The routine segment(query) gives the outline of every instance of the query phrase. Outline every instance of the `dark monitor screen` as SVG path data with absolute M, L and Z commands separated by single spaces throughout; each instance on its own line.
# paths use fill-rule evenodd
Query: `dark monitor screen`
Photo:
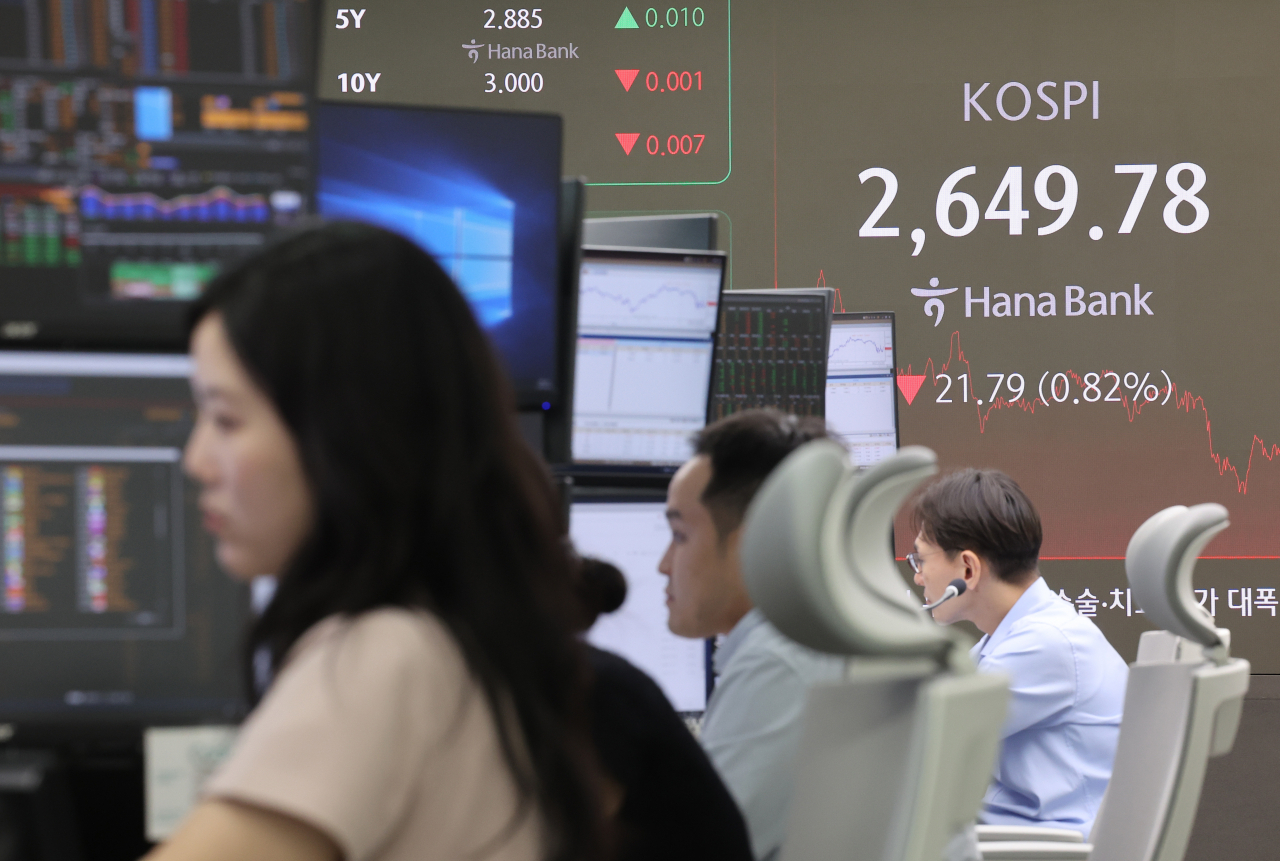
M 716 246 L 718 216 L 714 213 L 681 214 L 605 217 L 590 218 L 585 220 L 583 231 L 584 243 L 590 245 L 649 248 L 669 248 L 695 250 L 714 250 Z
M 195 489 L 181 474 L 181 454 L 194 419 L 186 356 L 166 355 L 0 352 L 0 561 L 4 595 L 0 605 L 0 721 L 24 723 L 78 719 L 233 719 L 241 712 L 238 651 L 248 592 L 216 569 L 210 540 L 200 526 Z
M 833 317 L 830 335 L 826 387 L 826 417 L 828 425 L 847 447 L 853 462 L 868 467 L 893 454 L 898 446 L 897 404 L 895 386 L 894 317 L 893 313 L 836 313 Z
M 178 346 L 184 341 L 184 305 L 230 262 L 255 249 L 302 213 L 309 185 L 308 168 L 311 2 L 248 4 L 201 0 L 169 4 L 33 1 L 0 3 L 0 339 L 37 345 Z
M 324 217 L 365 221 L 399 232 L 429 251 L 457 283 L 503 358 L 523 406 L 557 399 L 557 243 L 562 121 L 556 116 L 321 103 L 316 116 L 316 204 Z
M 828 338 L 831 321 L 831 302 L 825 292 L 803 292 L 796 290 L 728 291 L 723 295 L 709 422 L 748 409 L 770 407 L 798 416 L 824 417 Z
M 588 247 L 584 249 L 579 282 L 578 338 L 576 355 L 572 452 L 575 463 L 672 470 L 692 454 L 691 435 L 705 426 L 725 261 L 724 253 L 641 250 Z
M 661 498 L 584 499 L 572 502 L 570 512 L 570 535 L 577 552 L 616 564 L 626 577 L 628 590 L 624 604 L 617 611 L 601 616 L 587 634 L 587 640 L 595 646 L 621 655 L 654 678 L 678 712 L 700 712 L 705 710 L 707 695 L 706 641 L 679 637 L 668 630 L 665 597 L 666 579 L 656 570 L 672 536 L 665 514 L 666 504 Z

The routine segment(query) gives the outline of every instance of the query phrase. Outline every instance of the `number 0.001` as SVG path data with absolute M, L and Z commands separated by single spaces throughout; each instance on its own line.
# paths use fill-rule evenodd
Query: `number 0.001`
M 653 92 L 661 90 L 665 92 L 685 92 L 693 90 L 702 91 L 702 72 L 674 71 L 668 72 L 665 79 L 665 85 L 657 72 L 650 71 L 646 76 L 646 86 L 649 91 Z
M 541 92 L 544 84 L 543 77 L 540 73 L 507 73 L 502 82 L 502 89 L 498 85 L 495 73 L 485 73 L 486 81 L 485 93 L 514 93 Z
M 684 135 L 671 135 L 667 137 L 664 151 L 662 142 L 658 135 L 649 135 L 646 141 L 646 151 L 651 155 L 679 154 L 684 155 L 698 153 L 706 136 L 702 134 Z

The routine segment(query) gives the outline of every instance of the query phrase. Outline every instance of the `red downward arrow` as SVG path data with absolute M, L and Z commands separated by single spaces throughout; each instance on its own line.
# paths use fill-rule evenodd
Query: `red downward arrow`
M 635 143 L 638 139 L 640 135 L 637 133 L 616 133 L 615 136 L 627 155 L 629 155 Z
M 618 77 L 624 88 L 628 92 L 639 71 L 638 69 L 616 69 L 615 73 Z
M 899 374 L 896 378 L 897 384 L 901 392 L 910 406 L 914 399 L 926 378 L 925 375 L 905 375 Z

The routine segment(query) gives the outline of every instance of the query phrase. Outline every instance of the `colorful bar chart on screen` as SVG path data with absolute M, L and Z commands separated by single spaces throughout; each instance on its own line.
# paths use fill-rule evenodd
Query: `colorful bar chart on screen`
M 83 218 L 90 219 L 145 221 L 264 222 L 269 221 L 271 211 L 266 196 L 259 194 L 239 194 L 225 186 L 217 186 L 201 194 L 181 195 L 168 200 L 149 192 L 113 194 L 95 186 L 86 186 L 80 192 L 80 208 Z

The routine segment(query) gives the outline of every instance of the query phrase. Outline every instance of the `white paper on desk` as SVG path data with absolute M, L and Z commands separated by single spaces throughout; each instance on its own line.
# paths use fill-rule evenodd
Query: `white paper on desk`
M 174 832 L 199 799 L 202 788 L 216 769 L 229 755 L 238 730 L 233 726 L 200 726 L 196 727 L 147 728 L 144 739 L 145 771 L 146 837 L 154 842 L 164 840 Z

